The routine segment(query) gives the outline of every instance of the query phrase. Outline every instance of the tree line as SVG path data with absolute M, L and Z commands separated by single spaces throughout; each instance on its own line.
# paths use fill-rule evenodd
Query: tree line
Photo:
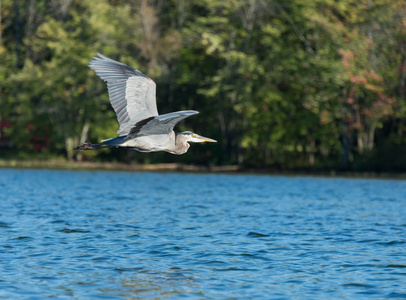
M 122 161 L 139 163 L 174 162 L 221 165 L 234 164 L 250 167 L 265 167 L 281 169 L 332 169 L 383 171 L 406 171 L 405 109 L 406 97 L 406 6 L 403 0 L 292 0 L 288 1 L 274 0 L 97 0 L 0 0 L 0 155 L 6 158 L 48 158 L 63 157 L 69 160 Z M 116 135 L 118 127 L 114 112 L 109 104 L 106 86 L 86 65 L 96 51 L 139 69 L 157 82 L 157 104 L 160 113 L 189 109 L 198 110 L 200 114 L 179 124 L 176 130 L 190 130 L 218 140 L 217 144 L 192 147 L 186 155 L 179 157 L 164 153 L 144 154 L 131 151 L 106 149 L 101 151 L 75 152 L 72 148 L 85 141 L 96 142 Z

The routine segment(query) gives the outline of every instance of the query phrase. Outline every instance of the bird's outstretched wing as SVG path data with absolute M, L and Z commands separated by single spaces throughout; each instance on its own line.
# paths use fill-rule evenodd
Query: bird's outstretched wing
M 174 112 L 152 117 L 147 118 L 138 122 L 132 127 L 130 131 L 129 136 L 133 137 L 137 136 L 146 135 L 165 134 L 169 134 L 173 129 L 176 124 L 182 120 L 188 117 L 199 113 L 198 111 L 189 110 L 185 111 L 180 111 Z
M 110 102 L 116 113 L 120 127 L 117 132 L 119 135 L 128 134 L 133 126 L 140 121 L 150 117 L 158 116 L 156 101 L 156 85 L 154 81 L 139 71 L 131 67 L 117 61 L 111 59 L 99 53 L 89 63 L 89 67 L 96 72 L 97 75 L 107 83 Z

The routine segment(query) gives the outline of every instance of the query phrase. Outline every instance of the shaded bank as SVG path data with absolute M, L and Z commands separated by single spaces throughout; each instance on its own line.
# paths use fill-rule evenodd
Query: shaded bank
M 238 166 L 234 165 L 224 166 L 206 166 L 192 165 L 177 163 L 140 164 L 132 163 L 110 162 L 71 162 L 63 160 L 0 160 L 0 168 L 38 168 L 61 169 L 84 170 L 117 170 L 140 171 L 181 171 L 204 172 L 234 172 L 243 170 Z
M 367 172 L 326 169 L 292 169 L 292 170 L 273 168 L 253 168 L 235 165 L 217 166 L 175 163 L 142 164 L 132 163 L 110 162 L 71 162 L 63 160 L 8 160 L 0 159 L 0 168 L 16 168 L 39 169 L 91 170 L 122 171 L 139 171 L 174 172 L 182 172 L 207 173 L 211 172 L 220 173 L 262 174 L 291 176 L 300 175 L 334 177 L 365 178 L 387 178 L 406 179 L 406 173 L 402 172 Z

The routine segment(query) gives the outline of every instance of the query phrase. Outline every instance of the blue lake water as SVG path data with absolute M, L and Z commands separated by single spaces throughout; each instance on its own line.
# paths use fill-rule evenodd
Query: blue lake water
M 406 181 L 272 176 L 123 172 L 103 172 L 0 169 L 0 299 L 313 299 L 406 299 Z

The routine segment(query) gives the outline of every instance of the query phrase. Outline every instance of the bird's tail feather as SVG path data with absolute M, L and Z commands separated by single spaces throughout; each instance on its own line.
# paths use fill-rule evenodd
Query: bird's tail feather
M 93 144 L 89 143 L 85 143 L 83 144 L 78 146 L 73 149 L 76 150 L 92 150 L 104 148 L 109 148 L 112 146 L 106 145 L 102 144 L 104 143 Z

